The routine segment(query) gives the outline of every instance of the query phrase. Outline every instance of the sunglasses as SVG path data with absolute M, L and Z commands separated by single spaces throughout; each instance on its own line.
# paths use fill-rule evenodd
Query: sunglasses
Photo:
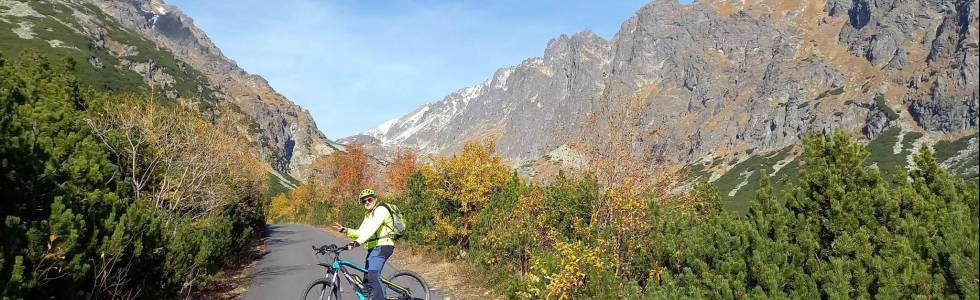
M 360 199 L 362 203 L 366 203 L 370 201 L 373 201 L 374 199 L 374 197 L 365 197 Z

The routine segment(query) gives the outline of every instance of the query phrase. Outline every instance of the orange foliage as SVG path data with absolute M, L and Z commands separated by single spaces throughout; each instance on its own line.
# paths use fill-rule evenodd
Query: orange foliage
M 331 198 L 336 200 L 356 198 L 359 191 L 369 186 L 370 184 L 368 157 L 362 145 L 356 144 L 351 144 L 347 146 L 347 153 L 336 152 L 330 155 L 319 158 L 314 162 L 308 183 L 318 183 L 328 188 L 331 193 Z
M 354 199 L 362 188 L 363 189 L 369 185 L 369 177 L 366 169 L 368 166 L 368 157 L 362 146 L 357 144 L 352 144 L 347 147 L 347 156 L 339 161 L 336 175 L 331 188 L 340 199 Z
M 385 174 L 385 178 L 390 192 L 396 195 L 400 195 L 405 192 L 407 179 L 417 168 L 418 164 L 416 152 L 410 149 L 400 149 L 394 160 L 387 168 Z
M 297 207 L 310 202 L 315 201 L 324 202 L 328 196 L 328 192 L 324 186 L 316 182 L 311 182 L 306 184 L 301 185 L 289 192 L 289 198 L 291 201 L 291 206 L 293 210 Z

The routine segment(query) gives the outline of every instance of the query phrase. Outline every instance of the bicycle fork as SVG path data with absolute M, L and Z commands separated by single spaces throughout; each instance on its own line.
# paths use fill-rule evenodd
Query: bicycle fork
M 358 278 L 353 277 L 347 272 L 340 272 L 344 276 L 347 281 L 353 285 L 355 294 L 357 295 L 360 300 L 364 300 L 366 296 L 362 292 L 364 289 L 363 281 Z M 340 283 L 337 277 L 338 277 L 337 271 L 334 271 L 333 277 L 332 281 L 336 283 L 338 288 L 338 292 L 341 293 L 343 292 L 343 287 Z
M 338 279 L 338 270 L 334 270 L 336 271 L 326 273 L 324 278 L 329 278 L 331 283 L 331 288 L 338 290 L 334 294 L 333 291 L 329 291 L 329 292 L 325 290 L 321 291 L 320 299 L 331 300 L 334 295 L 337 295 L 338 299 L 340 298 L 339 294 L 343 293 L 343 289 L 342 285 Z M 325 299 L 323 293 L 329 293 Z M 345 275 L 350 279 L 350 275 L 344 274 Z

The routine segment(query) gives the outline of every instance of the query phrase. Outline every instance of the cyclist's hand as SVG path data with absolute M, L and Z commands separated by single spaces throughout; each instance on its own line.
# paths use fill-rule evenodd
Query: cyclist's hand
M 355 241 L 352 242 L 347 244 L 345 247 L 346 250 L 350 250 L 359 246 L 359 243 Z
M 333 226 L 338 232 L 345 233 L 348 229 L 345 227 L 344 227 L 338 223 L 335 223 Z

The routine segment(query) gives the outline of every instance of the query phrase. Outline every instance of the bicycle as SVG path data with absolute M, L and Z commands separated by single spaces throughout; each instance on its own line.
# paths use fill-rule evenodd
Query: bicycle
M 359 300 L 365 300 L 366 296 L 363 292 L 364 286 L 363 277 L 350 273 L 348 267 L 366 275 L 368 270 L 349 261 L 340 259 L 340 253 L 348 249 L 331 244 L 318 247 L 312 246 L 314 252 L 321 256 L 329 253 L 333 253 L 332 263 L 318 263 L 317 265 L 327 268 L 324 278 L 318 278 L 309 284 L 302 299 L 306 300 L 313 299 L 326 300 L 339 299 L 343 291 L 340 282 L 342 276 L 352 286 Z M 399 271 L 389 278 L 382 278 L 382 288 L 386 299 L 408 300 L 412 299 L 429 300 L 429 288 L 425 281 L 416 273 L 409 271 Z

